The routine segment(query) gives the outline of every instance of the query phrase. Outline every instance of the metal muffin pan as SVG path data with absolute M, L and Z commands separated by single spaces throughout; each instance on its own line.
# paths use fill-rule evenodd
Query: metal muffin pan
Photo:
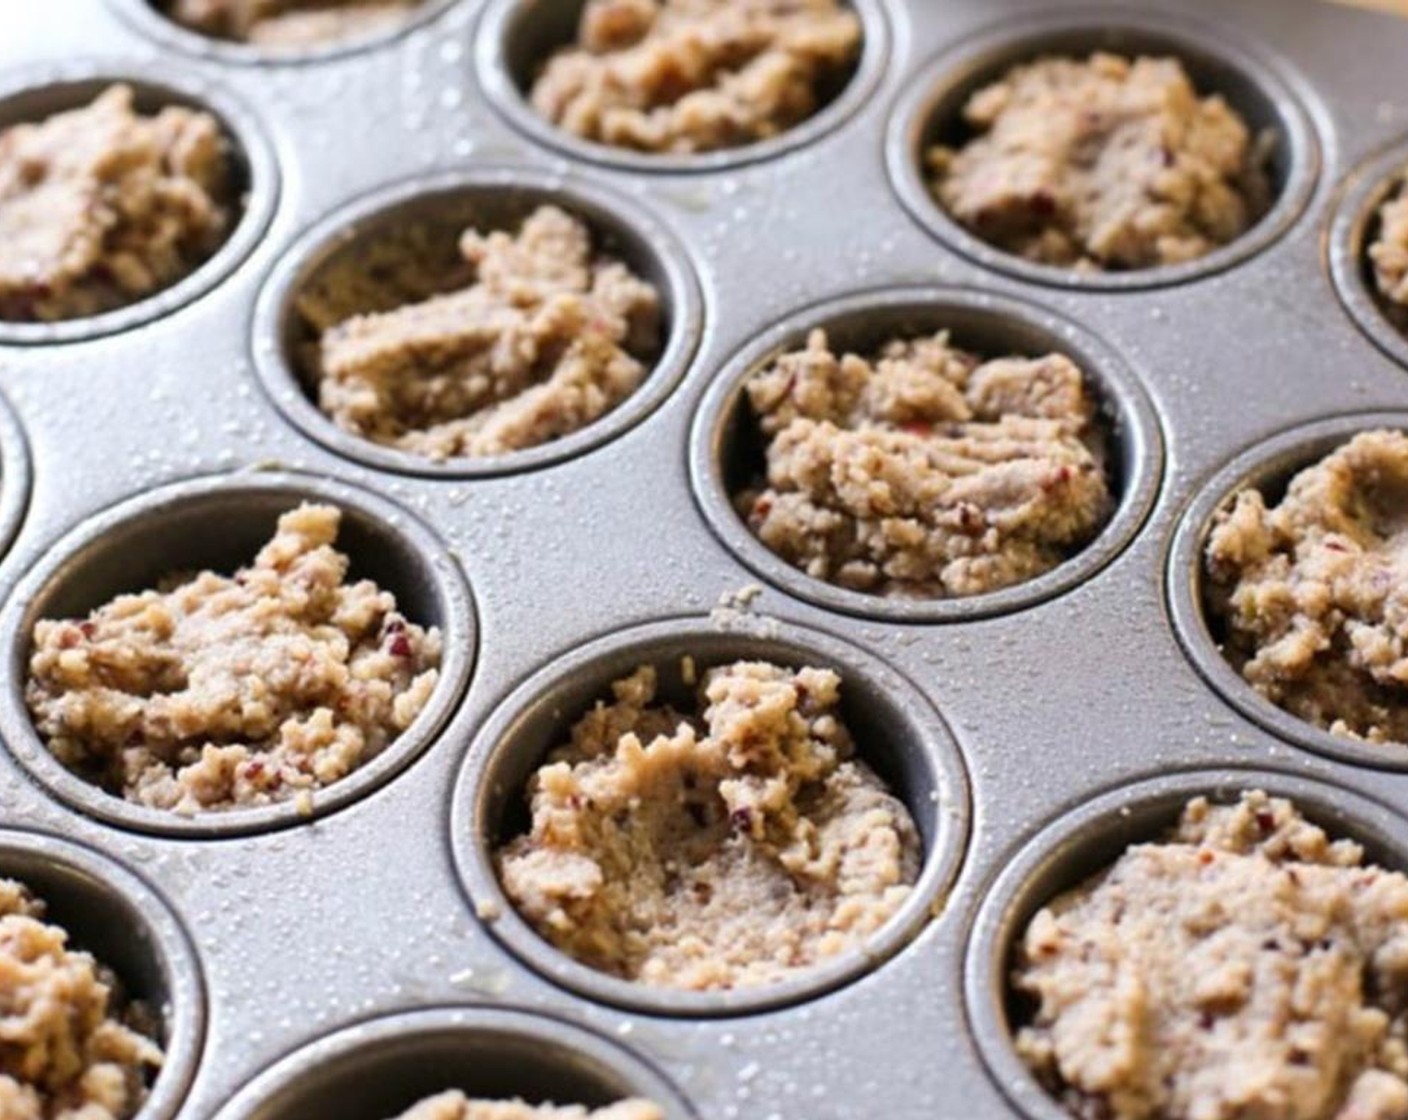
M 872 0 L 859 6 L 872 38 L 852 84 L 814 121 L 770 146 L 645 166 L 532 127 L 510 107 L 506 37 L 515 14 L 573 8 L 467 0 L 426 7 L 426 19 L 382 41 L 296 60 L 264 58 L 165 29 L 124 0 L 76 0 L 70 5 L 16 5 L 0 47 L 3 89 L 42 90 L 59 76 L 132 76 L 215 107 L 257 154 L 239 253 L 116 320 L 0 337 L 0 387 L 19 423 L 0 427 L 0 525 L 23 518 L 1 566 L 0 826 L 62 837 L 115 865 L 99 877 L 150 923 L 187 929 L 202 1017 L 171 1021 L 179 1067 L 142 1119 L 287 1115 L 279 1107 L 347 1110 L 351 1099 L 399 1108 L 444 1039 L 499 1091 L 587 1094 L 586 1069 L 607 1095 L 643 1086 L 676 1116 L 741 1120 L 1042 1115 L 1049 1102 L 1023 1080 L 993 1007 L 1013 898 L 1032 906 L 1115 852 L 1110 834 L 1090 823 L 1122 808 L 1155 829 L 1183 796 L 1254 784 L 1292 793 L 1345 834 L 1372 836 L 1385 863 L 1403 861 L 1408 775 L 1379 758 L 1329 754 L 1249 706 L 1239 681 L 1215 688 L 1186 650 L 1202 621 L 1183 606 L 1190 534 L 1236 479 L 1227 464 L 1260 465 L 1273 437 L 1334 418 L 1408 415 L 1408 361 L 1388 335 L 1376 342 L 1344 305 L 1357 254 L 1345 214 L 1361 222 L 1383 154 L 1408 149 L 1408 100 L 1401 79 L 1408 23 L 1304 0 L 1181 0 L 1175 16 L 1153 0 L 1062 7 L 1043 0 Z M 887 711 L 902 792 L 914 775 L 935 783 L 952 815 L 929 820 L 931 917 L 900 928 L 864 962 L 753 1000 L 620 999 L 531 950 L 509 926 L 477 917 L 478 808 L 513 800 L 484 783 L 519 775 L 585 695 L 657 633 L 659 655 L 787 647 L 846 666 L 856 712 Z M 81 610 L 126 583 L 195 559 L 233 566 L 293 494 L 327 489 L 366 527 L 353 554 L 377 553 L 422 622 L 457 618 L 463 687 L 375 779 L 315 799 L 315 820 L 267 819 L 192 829 L 138 819 L 95 790 L 65 789 L 28 728 L 19 699 L 29 627 L 37 610 Z M 1040 592 L 982 608 L 904 612 L 877 601 L 841 602 L 750 549 L 718 486 L 720 424 L 744 367 L 833 313 L 874 328 L 915 292 L 994 345 L 1058 344 L 1085 364 L 1118 428 L 1124 506 L 1111 529 Z M 275 361 L 284 283 L 323 250 L 333 225 L 464 182 L 592 200 L 698 291 L 687 318 L 695 337 L 646 410 L 536 469 L 431 471 L 342 445 Z M 973 81 L 988 49 L 1090 46 L 1172 43 L 1261 123 L 1281 127 L 1278 208 L 1250 235 L 1205 266 L 1074 285 L 964 242 L 916 188 L 911 162 L 939 95 Z M 68 857 L 57 846 L 7 867 L 42 887 Z M 530 1024 L 532 1061 L 509 1056 L 510 1024 Z M 1071 826 L 1094 845 L 1053 875 Z M 97 892 L 72 919 L 76 934 L 107 914 Z

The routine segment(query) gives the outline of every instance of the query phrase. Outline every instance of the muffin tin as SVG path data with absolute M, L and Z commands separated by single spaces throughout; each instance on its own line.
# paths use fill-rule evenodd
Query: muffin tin
M 268 57 L 180 32 L 137 0 L 75 0 L 69 5 L 16 4 L 0 46 L 0 122 L 48 111 L 108 80 L 131 79 L 151 105 L 169 99 L 211 106 L 228 126 L 246 183 L 243 218 L 224 250 L 179 286 L 114 315 L 52 327 L 0 325 L 0 445 L 0 643 L 0 868 L 50 895 L 76 936 L 162 1004 L 171 1060 L 143 1117 L 381 1120 L 439 1086 L 604 1100 L 630 1092 L 656 1097 L 671 1120 L 1055 1115 L 1010 1048 L 1003 975 L 1009 939 L 1030 909 L 1164 824 L 1181 799 L 1259 786 L 1283 794 L 1390 865 L 1408 866 L 1408 753 L 1342 744 L 1278 718 L 1220 660 L 1199 608 L 1195 561 L 1209 515 L 1237 481 L 1274 478 L 1363 425 L 1408 426 L 1408 345 L 1366 289 L 1361 251 L 1375 204 L 1408 158 L 1407 22 L 1304 0 L 1056 5 L 1040 0 L 856 0 L 868 41 L 851 81 L 814 120 L 774 142 L 716 156 L 646 160 L 568 141 L 525 114 L 521 88 L 527 56 L 570 26 L 576 0 L 434 0 L 399 34 L 304 55 Z M 916 812 L 928 857 L 915 904 L 860 952 L 792 985 L 713 998 L 631 989 L 582 972 L 503 911 L 485 851 L 540 750 L 614 672 L 647 655 L 666 670 L 689 652 L 703 664 L 753 651 L 842 667 L 862 747 Z M 314 800 L 313 819 L 280 809 L 191 822 L 132 811 L 59 771 L 34 737 L 20 701 L 29 627 L 38 612 L 79 610 L 162 569 L 196 562 L 232 569 L 299 495 L 328 496 L 350 511 L 353 568 L 384 581 L 448 634 L 446 679 L 427 714 L 385 759 Z M 1084 364 L 1113 428 L 1119 512 L 1099 540 L 1048 578 L 982 600 L 899 605 L 827 588 L 786 569 L 750 539 L 726 497 L 752 453 L 736 422 L 740 377 L 816 325 L 860 345 L 903 323 L 952 326 L 960 345 L 1064 349 Z M 538 454 L 439 467 L 348 440 L 311 407 L 289 359 L 290 296 L 305 275 L 393 213 L 460 204 L 492 221 L 548 197 L 582 213 L 663 288 L 670 329 L 666 359 L 618 416 Z M 938 214 L 916 178 L 915 151 L 947 130 L 962 93 L 1019 50 L 1173 48 L 1258 124 L 1277 128 L 1275 208 L 1247 237 L 1195 266 L 1078 280 L 992 253 Z

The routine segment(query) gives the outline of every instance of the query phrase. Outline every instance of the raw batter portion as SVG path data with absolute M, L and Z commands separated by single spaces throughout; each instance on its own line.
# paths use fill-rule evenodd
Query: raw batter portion
M 1024 581 L 1055 567 L 1093 539 L 1111 515 L 1112 503 L 1104 466 L 1104 433 L 1080 369 L 1063 355 L 985 361 L 954 347 L 946 333 L 890 341 L 869 357 L 834 354 L 823 331 L 814 331 L 805 349 L 784 354 L 746 383 L 747 393 L 767 444 L 765 481 L 737 497 L 738 510 L 764 544 L 810 576 L 856 590 L 893 597 L 938 598 L 988 593 Z
M 1332 733 L 1383 743 L 1408 743 L 1408 460 L 1408 436 L 1396 431 L 1371 431 L 1359 435 L 1295 477 L 1278 505 L 1268 506 L 1268 498 L 1256 489 L 1243 490 L 1217 518 L 1205 553 L 1209 613 L 1224 627 L 1224 653 L 1260 694 L 1292 714 Z
M 1049 57 L 1015 67 L 1000 80 L 977 91 L 966 104 L 962 117 L 975 136 L 956 150 L 940 145 L 928 153 L 933 191 L 949 214 L 985 241 L 1031 261 L 1086 270 L 1130 270 L 1192 261 L 1234 240 L 1259 219 L 1269 205 L 1270 190 L 1264 170 L 1268 149 L 1219 95 L 1200 97 L 1178 59 L 1095 54 L 1086 59 Z
M 114 84 L 86 106 L 56 114 L 39 123 L 16 124 L 0 133 L 0 320 L 50 321 L 89 316 L 121 307 L 172 285 L 209 257 L 225 239 L 233 218 L 227 143 L 216 119 L 207 113 L 171 105 L 150 117 L 136 112 L 131 88 Z
M 343 429 L 367 439 L 436 460 L 504 454 L 540 445 L 583 428 L 608 413 L 639 387 L 660 347 L 661 316 L 658 292 L 619 260 L 595 249 L 587 224 L 553 206 L 543 206 L 530 215 L 517 233 L 466 231 L 459 242 L 459 269 L 469 271 L 462 288 L 426 296 L 435 286 L 410 260 L 377 262 L 377 270 L 420 300 L 349 316 L 343 309 L 376 285 L 359 276 L 337 281 L 345 291 L 314 290 L 299 302 L 306 322 L 321 339 L 313 362 L 319 375 L 319 406 Z M 388 302 L 372 294 L 373 306 Z
M 214 37 L 282 49 L 309 48 L 366 38 L 403 25 L 418 8 L 421 0 L 169 0 L 163 6 L 170 17 L 190 29 Z
M 613 685 L 614 701 L 589 711 L 530 781 L 532 828 L 497 851 L 502 886 L 525 918 L 551 943 L 588 966 L 640 983 L 697 990 L 734 988 L 779 981 L 857 946 L 892 917 L 909 895 L 921 862 L 920 838 L 905 806 L 855 757 L 851 735 L 840 719 L 840 677 L 831 670 L 742 661 L 708 671 L 701 684 L 701 716 L 656 703 L 657 673 L 647 665 Z
M 403 1114 L 398 1120 L 664 1120 L 664 1114 L 657 1106 L 642 1100 L 628 1100 L 597 1110 L 589 1110 L 581 1106 L 531 1105 L 520 1100 L 494 1101 L 467 1098 L 461 1091 L 450 1091 L 422 1101 Z
M 1039 911 L 1026 930 L 1012 984 L 1036 1003 L 1034 1018 L 1017 1035 L 1018 1051 L 1074 1116 L 1095 1120 L 1403 1120 L 1408 1117 L 1408 921 L 1408 877 L 1367 864 L 1358 844 L 1329 838 L 1286 801 L 1250 791 L 1233 805 L 1213 806 L 1200 797 L 1187 804 L 1177 828 L 1159 841 L 1131 846 L 1112 867 Z
M 44 920 L 44 906 L 22 884 L 0 878 L 0 990 L 3 994 L 3 1043 L 0 1047 L 0 1116 L 7 1120 L 126 1120 L 137 1113 L 147 1096 L 147 1083 L 163 1063 L 162 1049 L 149 1037 L 135 1028 L 141 1009 L 124 1006 L 111 975 L 87 953 L 68 948 L 68 932 Z
M 775 136 L 813 115 L 853 68 L 860 51 L 862 33 L 859 19 L 838 0 L 586 0 L 575 42 L 552 55 L 531 88 L 530 101 L 537 113 L 574 135 L 617 147 L 655 153 L 695 153 L 741 146 Z
M 1369 251 L 1378 290 L 1384 298 L 1393 304 L 1408 308 L 1408 169 L 1404 170 L 1404 182 L 1396 194 L 1385 202 L 1379 210 L 1379 232 Z
M 395 597 L 369 580 L 347 583 L 348 558 L 334 548 L 342 513 L 336 507 L 306 504 L 279 517 L 277 532 L 251 564 L 230 577 L 207 571 L 170 580 L 156 590 L 120 596 L 80 620 L 43 620 L 35 624 L 26 699 L 38 732 L 62 764 L 132 802 L 185 814 L 306 799 L 374 758 L 416 719 L 437 684 L 441 633 L 412 624 L 399 613 Z

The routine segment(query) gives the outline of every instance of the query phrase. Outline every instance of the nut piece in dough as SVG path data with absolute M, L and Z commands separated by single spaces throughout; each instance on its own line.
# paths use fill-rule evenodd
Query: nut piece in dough
M 460 241 L 458 268 L 469 273 L 461 288 L 433 294 L 436 280 L 405 257 L 368 262 L 373 278 L 338 273 L 305 293 L 298 302 L 305 320 L 320 339 L 312 364 L 319 376 L 319 405 L 340 427 L 363 438 L 437 460 L 505 454 L 542 444 L 579 430 L 611 411 L 640 386 L 659 347 L 661 331 L 659 293 L 620 261 L 596 250 L 584 222 L 551 205 L 530 214 L 518 233 L 465 231 Z M 387 309 L 351 314 L 348 307 L 368 299 Z M 417 301 L 398 305 L 390 287 L 420 294 Z
M 824 332 L 815 331 L 804 349 L 782 355 L 748 381 L 746 391 L 767 444 L 765 478 L 736 498 L 739 512 L 764 544 L 808 575 L 855 590 L 893 597 L 946 598 L 991 592 L 1032 578 L 1061 564 L 1097 535 L 1113 509 L 1104 464 L 1104 433 L 1081 371 L 1063 355 L 983 361 L 951 345 L 948 333 L 890 341 L 871 357 L 833 353 Z
M 0 1047 L 0 1116 L 7 1120 L 127 1120 L 137 1114 L 147 1095 L 148 1083 L 162 1065 L 163 1051 L 144 1030 L 137 1029 L 143 1008 L 125 1004 L 115 989 L 115 979 L 87 953 L 69 948 L 67 931 L 44 920 L 44 905 L 19 883 L 0 878 L 0 989 L 4 994 L 4 1045 Z
M 1378 212 L 1379 231 L 1375 240 L 1368 250 L 1377 288 L 1384 299 L 1397 307 L 1408 309 L 1408 169 L 1405 169 L 1403 183 L 1395 194 L 1383 203 Z
M 304 49 L 363 39 L 397 28 L 412 16 L 423 0 L 166 0 L 166 15 L 188 28 L 209 36 L 277 49 Z
M 1112 867 L 1052 902 L 1030 921 L 1020 947 L 1012 985 L 1036 1003 L 1032 1019 L 1016 1035 L 1019 1053 L 1074 1116 L 1089 1120 L 1403 1120 L 1408 1117 L 1408 1022 L 1408 877 L 1365 863 L 1358 844 L 1331 840 L 1287 801 L 1248 791 L 1236 804 L 1215 806 L 1200 798 L 1188 803 L 1176 828 L 1158 841 L 1130 846 Z
M 19 124 L 0 132 L 0 320 L 45 322 L 91 316 L 127 305 L 173 285 L 210 256 L 224 240 L 232 221 L 227 144 L 217 120 L 208 113 L 172 105 L 149 117 L 136 112 L 131 88 L 115 84 L 84 107 L 56 114 L 39 123 Z
M 962 115 L 973 137 L 957 148 L 938 146 L 928 153 L 932 187 L 939 202 L 956 221 L 990 244 L 1033 262 L 1089 270 L 1129 270 L 1194 261 L 1246 232 L 1269 207 L 1270 190 L 1265 173 L 1266 144 L 1253 138 L 1246 123 L 1219 95 L 1200 97 L 1178 59 L 1096 54 L 1084 59 L 1048 57 L 1014 67 L 1003 78 L 973 93 Z
M 542 937 L 586 965 L 638 983 L 697 990 L 726 989 L 779 981 L 855 947 L 890 919 L 909 895 L 923 857 L 917 830 L 906 808 L 855 755 L 851 735 L 840 719 L 840 677 L 831 670 L 739 661 L 704 674 L 698 716 L 656 702 L 657 673 L 647 665 L 613 685 L 614 701 L 589 711 L 530 781 L 532 827 L 495 853 L 504 890 Z
M 450 1091 L 422 1101 L 400 1116 L 397 1120 L 664 1120 L 664 1113 L 651 1102 L 635 1099 L 623 1101 L 597 1110 L 589 1110 L 581 1106 L 532 1105 L 520 1100 L 498 1101 L 471 1099 L 460 1091 Z
M 1224 653 L 1254 688 L 1274 704 L 1323 730 L 1376 743 L 1408 743 L 1408 462 L 1408 436 L 1396 431 L 1366 431 L 1295 476 L 1278 504 L 1268 505 L 1269 497 L 1256 489 L 1243 490 L 1217 518 L 1206 549 L 1207 603 L 1211 618 L 1223 628 Z
M 349 559 L 334 548 L 342 511 L 326 505 L 304 505 L 279 517 L 277 532 L 249 566 L 229 577 L 210 572 L 171 578 L 156 589 L 120 596 L 79 620 L 40 620 L 35 626 L 25 695 L 36 729 L 62 764 L 132 802 L 185 814 L 306 799 L 315 791 L 336 782 L 381 753 L 419 714 L 436 686 L 441 652 L 440 632 L 410 623 L 398 612 L 395 597 L 368 580 L 347 583 Z
M 837 0 L 586 0 L 575 43 L 559 50 L 548 61 L 529 92 L 532 106 L 543 117 L 576 136 L 616 147 L 654 153 L 697 153 L 742 146 L 778 135 L 814 114 L 848 76 L 859 54 L 862 36 L 860 20 Z

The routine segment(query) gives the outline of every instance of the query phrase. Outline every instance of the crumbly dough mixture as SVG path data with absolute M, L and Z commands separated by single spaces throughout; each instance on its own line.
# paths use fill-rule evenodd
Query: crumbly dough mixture
M 304 505 L 279 517 L 277 532 L 251 564 L 229 577 L 208 571 L 173 579 L 156 590 L 120 596 L 80 620 L 42 620 L 35 625 L 25 696 L 37 730 L 61 763 L 133 802 L 186 814 L 300 799 L 339 780 L 380 753 L 422 710 L 437 683 L 442 641 L 437 628 L 422 629 L 399 614 L 394 596 L 368 580 L 347 583 L 349 559 L 334 548 L 342 513 L 332 506 Z
M 401 1116 L 398 1120 L 664 1120 L 664 1113 L 655 1105 L 643 1100 L 626 1100 L 598 1110 L 589 1110 L 581 1106 L 532 1105 L 520 1100 L 492 1101 L 468 1098 L 460 1091 L 450 1091 L 420 1102 Z
M 824 332 L 815 331 L 805 349 L 784 354 L 747 383 L 748 396 L 767 444 L 765 481 L 738 496 L 738 509 L 762 543 L 811 576 L 857 590 L 896 597 L 952 597 L 988 592 L 1025 581 L 1056 566 L 1094 538 L 1111 515 L 1112 501 L 1104 468 L 1104 432 L 1080 369 L 1063 355 L 985 361 L 952 346 L 947 333 L 890 341 L 871 357 L 833 353 Z
M 731 988 L 774 982 L 857 946 L 897 911 L 918 876 L 921 854 L 918 832 L 907 810 L 854 754 L 853 741 L 839 714 L 841 678 L 831 670 L 741 662 L 710 670 L 701 681 L 701 717 L 656 704 L 657 673 L 648 666 L 613 684 L 614 701 L 589 711 L 530 781 L 532 828 L 496 853 L 503 886 L 524 917 L 552 944 L 591 967 L 646 984 L 698 990 Z
M 1408 169 L 1405 169 L 1403 185 L 1396 194 L 1385 202 L 1379 209 L 1379 232 L 1369 251 L 1378 290 L 1385 299 L 1394 304 L 1408 308 Z
M 306 48 L 365 38 L 398 27 L 414 13 L 422 0 L 168 0 L 164 7 L 171 18 L 190 29 L 214 37 L 282 49 Z
M 539 114 L 576 136 L 618 147 L 656 153 L 695 153 L 740 146 L 775 136 L 811 116 L 854 66 L 863 38 L 859 19 L 838 0 L 588 0 L 582 13 L 577 41 L 553 54 L 532 86 L 530 100 Z
M 556 207 L 544 206 L 528 217 L 518 233 L 466 231 L 458 247 L 472 277 L 464 287 L 392 308 L 338 317 L 350 299 L 337 292 L 316 291 L 300 303 L 306 321 L 321 340 L 314 360 L 320 379 L 320 406 L 339 426 L 359 436 L 436 460 L 503 454 L 536 446 L 587 426 L 617 406 L 640 386 L 660 345 L 661 315 L 658 291 L 619 260 L 595 249 L 586 224 Z M 398 278 L 413 265 L 382 264 L 384 274 Z M 411 277 L 405 286 L 423 292 L 429 285 L 424 278 Z
M 1265 143 L 1252 137 L 1244 120 L 1218 95 L 1200 97 L 1177 59 L 1143 57 L 1133 60 L 1099 52 L 1085 59 L 1049 57 L 1013 68 L 1004 78 L 975 92 L 962 114 L 974 137 L 957 149 L 939 146 L 929 152 L 933 189 L 940 203 L 960 223 L 995 246 L 1035 262 L 1093 270 L 1130 270 L 1191 261 L 1235 239 L 1255 222 L 1269 205 Z
M 45 921 L 43 904 L 18 882 L 0 879 L 0 1043 L 0 1116 L 7 1120 L 126 1120 L 137 1113 L 146 1097 L 148 1080 L 163 1063 L 163 1051 L 135 1026 L 137 1008 L 124 1008 L 113 979 L 89 954 L 68 948 L 66 930 Z
M 87 106 L 0 131 L 0 320 L 53 321 L 98 314 L 149 296 L 181 279 L 220 246 L 232 222 L 227 144 L 217 120 L 207 113 L 170 105 L 151 117 L 136 113 L 131 88 L 115 84 Z
M 1016 1036 L 1019 1052 L 1074 1115 L 1091 1120 L 1398 1120 L 1408 1119 L 1408 877 L 1365 863 L 1358 844 L 1331 840 L 1286 801 L 1251 791 L 1233 805 L 1215 806 L 1200 798 L 1188 804 L 1176 829 L 1159 841 L 1131 846 L 1112 867 L 1038 912 L 1026 930 L 1012 983 L 1036 1003 L 1034 1018 Z
M 1256 489 L 1244 490 L 1217 519 L 1205 553 L 1209 611 L 1224 627 L 1224 652 L 1258 692 L 1290 713 L 1331 732 L 1375 742 L 1408 743 L 1408 507 L 1408 436 L 1394 430 L 1364 432 L 1295 477 L 1276 506 Z

